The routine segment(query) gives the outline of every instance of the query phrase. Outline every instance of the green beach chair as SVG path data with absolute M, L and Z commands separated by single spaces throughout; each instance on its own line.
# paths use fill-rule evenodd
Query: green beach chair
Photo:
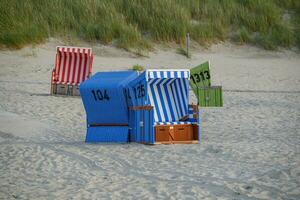
M 197 98 L 198 104 L 198 106 L 203 107 L 222 107 L 223 105 L 222 86 L 211 86 L 211 79 L 212 77 L 210 71 L 210 64 L 207 60 L 207 62 L 201 64 L 195 67 L 190 70 L 191 72 L 190 84 L 193 91 Z

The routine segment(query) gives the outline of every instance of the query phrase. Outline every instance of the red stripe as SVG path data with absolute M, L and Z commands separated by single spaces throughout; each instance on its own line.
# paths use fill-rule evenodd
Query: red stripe
M 58 65 L 56 67 L 55 78 L 57 82 L 58 80 L 60 70 L 61 60 L 62 55 L 61 57 L 61 52 L 59 48 L 57 48 L 58 61 Z
M 87 77 L 89 77 L 92 71 L 93 56 L 94 56 L 91 49 L 89 48 L 83 48 L 61 47 L 57 47 L 56 59 L 55 64 L 55 69 L 53 75 L 53 81 L 63 83 L 69 83 L 78 85 L 81 82 L 85 81 Z M 77 61 L 79 61 L 78 65 Z M 73 65 L 72 63 L 73 60 Z
M 84 63 L 83 70 L 82 79 L 81 83 L 82 82 L 85 80 L 86 72 L 87 68 L 88 68 L 87 64 L 88 56 L 85 52 L 85 48 L 83 51 L 83 53 L 85 58 Z
M 66 56 L 65 53 L 65 49 L 63 48 L 61 52 L 62 57 L 63 55 L 63 60 L 61 57 L 61 63 L 59 72 L 59 76 L 58 80 L 61 84 L 62 77 L 62 73 L 64 66 Z
M 80 80 L 80 73 L 82 65 L 82 55 L 80 52 L 79 57 L 80 55 L 79 61 L 79 65 L 78 70 L 77 79 L 76 83 L 78 84 Z M 77 50 L 80 51 L 80 49 Z
M 75 48 L 73 48 L 73 52 L 76 54 L 74 54 L 75 58 L 73 68 L 72 83 L 76 82 L 75 81 L 74 79 L 75 79 L 76 68 L 77 60 L 77 55 L 79 54 L 75 53 Z M 78 50 L 79 52 L 79 49 Z
M 89 65 L 89 77 L 91 75 L 92 71 L 92 65 L 94 57 L 94 55 L 92 52 Z
M 66 64 L 67 60 L 68 55 L 69 57 L 68 53 L 69 55 L 69 50 L 71 49 L 67 48 L 67 52 L 64 51 L 64 62 L 62 72 L 61 78 L 61 82 L 62 82 L 66 81 L 64 79 L 66 67 L 67 63 Z
M 68 67 L 67 76 L 67 80 L 66 80 L 69 84 L 70 82 L 70 77 L 71 65 L 73 57 L 73 54 L 71 53 L 69 53 L 69 60 Z

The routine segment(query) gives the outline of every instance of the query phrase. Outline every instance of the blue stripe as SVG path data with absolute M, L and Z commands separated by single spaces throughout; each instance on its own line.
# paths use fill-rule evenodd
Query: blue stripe
M 184 106 L 185 110 L 185 114 L 187 114 L 188 110 L 188 97 L 187 99 L 188 95 L 188 93 L 187 86 L 188 88 L 187 79 L 181 79 L 181 85 L 183 86 L 184 92 L 183 94 L 185 98 L 184 101 L 185 101 Z
M 188 70 L 184 71 L 174 71 L 170 70 L 170 71 L 165 70 L 161 71 L 160 70 L 158 71 L 149 71 L 147 75 L 145 75 L 149 78 L 147 79 L 150 79 L 154 78 L 155 79 L 159 77 L 160 75 L 160 78 L 184 78 L 188 79 L 190 76 L 190 72 Z M 174 73 L 174 77 L 171 77 L 171 72 Z
M 162 120 L 161 119 L 160 112 L 157 112 L 158 108 L 158 104 L 157 100 L 155 96 L 155 92 L 154 87 L 155 82 L 159 80 L 160 79 L 156 79 L 150 84 L 150 88 L 152 93 L 152 97 L 148 97 L 151 98 L 153 100 L 154 104 L 154 111 L 157 115 L 158 119 L 153 119 L 156 121 Z
M 181 118 L 188 113 L 188 93 L 189 87 L 188 82 L 189 71 L 152 71 L 152 76 L 156 78 L 148 80 L 149 87 L 149 91 L 147 97 L 149 103 L 153 104 L 154 108 L 154 121 L 159 122 L 173 122 Z M 172 72 L 175 78 L 170 78 Z M 170 77 L 167 79 L 166 81 L 166 77 Z M 160 78 L 156 77 L 160 76 Z
M 178 79 L 175 81 L 173 86 L 175 95 L 174 96 L 177 102 L 177 106 L 179 109 L 179 113 L 178 111 L 179 115 L 179 119 L 180 117 L 180 116 L 184 115 L 182 114 L 183 112 L 181 105 L 181 103 L 177 88 L 178 88 L 177 83 L 177 81 Z
M 167 71 L 167 78 L 171 78 L 171 72 L 169 71 Z
M 187 79 L 183 79 L 184 83 L 183 86 L 184 84 L 185 95 L 188 96 L 188 83 L 187 85 L 188 80 Z
M 186 124 L 197 124 L 195 122 L 183 121 L 179 121 L 175 122 L 154 122 L 155 125 L 171 125 Z
M 187 113 L 186 110 L 187 112 L 186 108 L 186 104 L 185 93 L 183 90 L 183 85 L 181 79 L 179 79 L 180 84 L 179 84 L 178 88 L 179 87 L 182 99 L 182 101 L 183 101 L 181 105 L 183 105 L 184 109 L 182 115 L 183 116 Z
M 181 79 L 177 79 L 176 84 L 176 88 L 179 88 L 175 91 L 177 91 L 177 95 L 179 95 L 177 97 L 179 102 L 179 106 L 181 110 L 181 112 L 179 118 L 181 118 L 184 114 L 184 108 L 183 103 L 182 94 L 180 86 L 180 82 L 178 81 Z
M 175 109 L 177 108 L 173 108 L 172 105 L 170 97 L 168 90 L 168 88 L 171 86 L 167 85 L 174 79 L 170 79 L 165 83 L 164 87 L 166 95 L 168 105 L 171 116 L 171 120 L 169 121 L 175 121 L 176 118 L 175 117 L 174 109 Z
M 181 71 L 181 75 L 180 78 L 184 78 L 184 71 Z
M 165 92 L 161 90 L 161 87 L 160 87 L 163 81 L 165 81 L 165 79 L 159 79 L 162 80 L 158 83 L 157 84 L 158 95 L 159 95 L 161 106 L 163 110 L 163 113 L 161 113 L 162 119 L 159 120 L 162 121 L 169 121 L 167 115 L 167 113 L 165 103 L 163 99 L 163 97 L 162 92 Z
M 173 97 L 175 105 L 176 113 L 177 111 L 177 117 L 176 115 L 177 119 L 180 117 L 178 117 L 180 114 L 180 112 L 178 104 L 177 99 L 175 95 L 175 93 L 174 89 L 175 91 L 174 86 L 174 80 L 171 86 L 172 97 Z
M 160 71 L 160 78 L 164 78 L 163 71 Z

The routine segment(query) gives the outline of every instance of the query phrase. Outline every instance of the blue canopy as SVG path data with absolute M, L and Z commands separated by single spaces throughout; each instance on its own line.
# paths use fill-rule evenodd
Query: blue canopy
M 99 72 L 94 75 L 88 80 L 84 82 L 80 85 L 80 92 L 87 116 L 87 122 L 88 126 L 98 125 L 105 124 L 128 124 L 129 120 L 128 107 L 126 103 L 126 99 L 123 90 L 131 80 L 135 79 L 139 75 L 134 71 L 121 71 L 117 72 Z
M 143 73 L 136 79 L 130 82 L 129 86 L 130 90 L 128 92 L 131 98 L 128 99 L 130 105 L 132 106 L 149 105 L 153 106 L 154 112 L 154 122 L 174 122 L 178 121 L 188 113 L 188 107 L 189 99 L 188 101 L 189 84 L 190 72 L 188 69 L 174 70 L 156 70 L 148 70 Z M 145 98 L 132 98 L 132 96 L 137 96 L 135 92 L 140 90 L 140 88 L 146 88 L 142 92 L 146 93 Z

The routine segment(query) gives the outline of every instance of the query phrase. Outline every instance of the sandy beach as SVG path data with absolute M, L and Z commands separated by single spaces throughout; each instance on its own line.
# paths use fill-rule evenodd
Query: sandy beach
M 201 143 L 190 145 L 156 145 L 152 146 L 139 144 L 88 144 L 84 143 L 86 127 L 85 113 L 80 97 L 66 97 L 50 96 L 50 77 L 55 59 L 55 46 L 62 44 L 58 41 L 52 40 L 44 44 L 12 51 L 6 50 L 0 51 L 0 199 L 275 199 L 295 200 L 300 199 L 300 54 L 291 50 L 267 51 L 251 46 L 238 46 L 228 43 L 217 44 L 207 49 L 193 49 L 191 60 L 176 53 L 176 48 L 158 47 L 146 57 L 138 57 L 125 51 L 108 46 L 94 45 L 95 58 L 93 65 L 93 73 L 100 71 L 112 71 L 129 69 L 133 64 L 139 64 L 149 68 L 190 68 L 210 59 L 214 85 L 222 85 L 224 90 L 224 108 L 201 108 Z M 197 102 L 193 96 L 190 101 Z

